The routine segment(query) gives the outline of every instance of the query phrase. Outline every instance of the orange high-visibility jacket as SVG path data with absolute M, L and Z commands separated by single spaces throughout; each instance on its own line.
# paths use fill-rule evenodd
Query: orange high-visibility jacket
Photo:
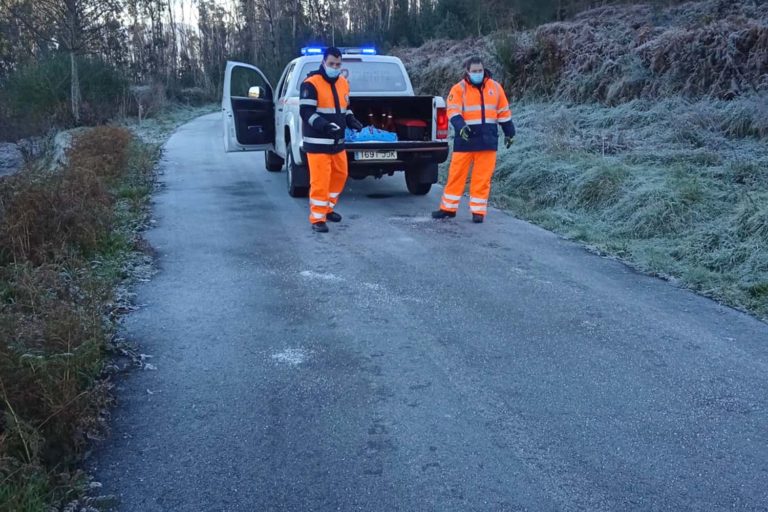
M 354 116 L 349 106 L 349 82 L 343 77 L 332 79 L 328 78 L 321 65 L 321 69 L 310 73 L 301 86 L 300 93 L 300 115 L 302 119 L 303 145 L 306 152 L 311 153 L 319 153 L 334 154 L 344 150 L 344 134 L 349 116 Z M 336 138 L 325 131 L 330 123 L 334 123 L 341 127 L 341 131 Z
M 504 91 L 500 84 L 491 78 L 490 73 L 486 70 L 486 75 L 481 85 L 473 85 L 467 76 L 451 88 L 447 103 L 447 112 L 450 120 L 455 129 L 454 144 L 454 151 L 459 152 L 498 150 L 498 128 L 500 124 L 505 136 L 512 137 L 516 133 L 508 100 Z M 459 132 L 466 124 L 472 129 L 470 137 L 467 142 L 459 136 Z

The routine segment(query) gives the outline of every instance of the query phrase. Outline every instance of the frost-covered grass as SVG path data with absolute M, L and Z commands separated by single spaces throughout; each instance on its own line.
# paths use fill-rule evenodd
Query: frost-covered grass
M 622 258 L 651 273 L 676 278 L 686 286 L 740 308 L 747 309 L 764 318 L 768 317 L 768 142 L 765 122 L 768 97 L 764 94 L 727 101 L 704 100 L 692 102 L 679 98 L 631 101 L 615 107 L 553 103 L 528 103 L 516 105 L 517 144 L 509 150 L 500 150 L 493 193 L 496 204 L 545 227 Z
M 121 124 L 127 127 L 145 143 L 156 144 L 162 144 L 177 127 L 197 117 L 217 111 L 219 107 L 215 104 L 210 104 L 199 106 L 190 106 L 178 104 L 172 104 L 150 118 L 142 119 L 140 123 L 137 118 L 128 118 L 123 120 Z
M 448 88 L 460 78 L 462 60 L 472 54 L 480 54 L 517 104 L 514 118 L 520 134 L 512 150 L 501 150 L 493 194 L 496 204 L 541 225 L 629 261 L 645 271 L 675 278 L 693 289 L 768 319 L 768 57 L 768 5 L 764 2 L 728 2 L 705 0 L 668 8 L 651 5 L 610 5 L 586 12 L 573 19 L 518 32 L 499 33 L 463 41 L 435 41 L 414 49 L 397 49 L 419 93 L 446 95 Z
M 397 48 L 393 52 L 404 60 L 416 90 L 421 93 L 445 95 L 461 74 L 463 61 L 472 54 L 480 55 L 514 99 L 544 97 L 564 101 L 615 105 L 639 98 L 661 98 L 675 96 L 732 99 L 759 91 L 768 92 L 768 3 L 761 1 L 738 1 L 704 0 L 670 7 L 638 2 L 633 5 L 609 5 L 585 12 L 567 21 L 547 24 L 524 31 L 502 31 L 482 37 L 459 41 L 443 40 L 429 42 L 418 48 Z

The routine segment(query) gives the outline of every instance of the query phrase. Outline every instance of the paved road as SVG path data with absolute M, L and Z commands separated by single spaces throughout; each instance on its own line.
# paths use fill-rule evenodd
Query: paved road
M 134 372 L 120 383 L 112 437 L 97 452 L 94 468 L 106 491 L 121 495 L 123 511 L 647 511 L 768 510 L 768 325 L 588 252 L 578 246 L 495 210 L 485 225 L 473 225 L 465 211 L 455 221 L 435 222 L 427 217 L 439 197 L 409 197 L 401 177 L 350 182 L 338 209 L 346 218 L 327 235 L 312 234 L 307 224 L 307 202 L 287 197 L 283 174 L 266 173 L 261 153 L 223 154 L 219 116 L 210 114 L 185 125 L 168 141 L 162 191 L 155 196 L 157 225 L 147 236 L 159 254 L 160 274 L 137 289 L 142 309 L 126 318 L 125 327 L 158 369 Z

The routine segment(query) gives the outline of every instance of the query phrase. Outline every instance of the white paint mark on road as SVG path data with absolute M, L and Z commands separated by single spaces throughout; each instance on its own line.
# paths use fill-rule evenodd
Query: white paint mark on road
M 400 215 L 398 216 L 393 216 L 389 217 L 389 221 L 400 222 L 410 224 L 416 224 L 432 222 L 435 220 L 428 216 L 414 216 Z
M 309 354 L 303 349 L 296 349 L 290 348 L 272 355 L 271 357 L 274 361 L 291 366 L 296 366 L 304 362 L 307 358 Z
M 343 278 L 333 274 L 329 273 L 325 273 L 317 272 L 309 270 L 300 271 L 300 275 L 305 278 L 311 280 L 319 280 L 332 282 L 336 282 L 343 281 Z

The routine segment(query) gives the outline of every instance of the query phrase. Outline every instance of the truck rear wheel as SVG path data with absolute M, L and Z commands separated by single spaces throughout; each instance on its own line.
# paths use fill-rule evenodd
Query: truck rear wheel
M 266 169 L 270 172 L 280 172 L 282 169 L 284 164 L 284 160 L 278 155 L 272 151 L 267 150 L 265 153 L 265 163 Z
M 430 192 L 432 184 L 436 181 L 437 173 L 437 167 L 434 163 L 422 166 L 406 169 L 405 176 L 406 185 L 409 192 L 414 195 L 425 195 Z
M 291 197 L 299 198 L 308 197 L 309 187 L 304 185 L 299 185 L 299 183 L 308 183 L 308 167 L 305 165 L 299 165 L 294 162 L 293 152 L 288 145 L 286 169 L 288 192 Z

